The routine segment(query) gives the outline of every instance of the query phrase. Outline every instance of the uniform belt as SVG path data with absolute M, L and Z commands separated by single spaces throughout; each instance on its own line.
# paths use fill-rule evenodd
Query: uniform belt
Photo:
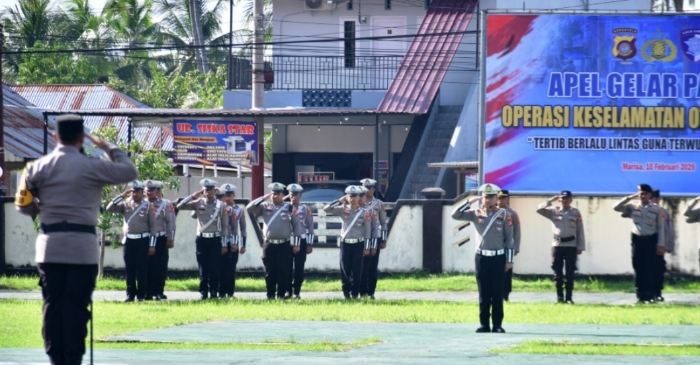
M 267 239 L 268 242 L 272 244 L 281 244 L 289 241 L 289 239 Z
M 151 235 L 148 233 L 142 233 L 138 234 L 126 234 L 126 237 L 130 239 L 137 239 L 149 237 Z
M 40 228 L 44 234 L 55 232 L 80 232 L 87 233 L 96 234 L 96 230 L 95 226 L 79 224 L 68 223 L 64 221 L 64 222 L 52 224 L 41 224 Z
M 214 233 L 199 233 L 198 236 L 205 238 L 209 238 L 220 237 L 220 233 L 216 232 Z
M 476 253 L 481 255 L 484 256 L 493 256 L 502 255 L 506 252 L 505 251 L 504 249 L 496 250 L 484 250 L 476 248 Z
M 365 239 L 363 238 L 359 239 L 346 239 L 342 240 L 343 243 L 352 244 L 361 243 L 359 242 L 364 242 Z
M 161 231 L 163 232 L 157 232 L 156 237 L 159 237 L 166 236 L 166 231 Z
M 554 234 L 554 239 L 558 241 L 559 242 L 567 242 L 574 241 L 576 238 L 576 236 L 562 237 L 555 235 Z

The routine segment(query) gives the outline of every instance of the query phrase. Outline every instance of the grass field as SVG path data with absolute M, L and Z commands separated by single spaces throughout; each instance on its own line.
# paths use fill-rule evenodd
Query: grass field
M 381 277 L 378 284 L 378 291 L 477 291 L 476 281 L 474 275 L 460 274 L 429 274 L 421 272 L 409 274 L 400 274 Z M 577 279 L 575 291 L 580 292 L 634 292 L 632 280 L 604 280 L 592 277 Z M 515 276 L 513 282 L 513 290 L 517 292 L 554 292 L 554 285 L 551 279 L 524 277 Z M 0 276 L 0 290 L 39 290 L 37 277 L 20 276 Z M 304 282 L 304 291 L 341 291 L 339 275 L 333 276 L 309 277 Z M 693 281 L 683 278 L 675 278 L 666 283 L 665 293 L 689 293 L 700 292 L 700 281 Z M 239 277 L 236 282 L 236 291 L 247 292 L 265 292 L 264 278 Z M 186 279 L 172 279 L 167 282 L 166 291 L 197 291 L 198 281 L 195 277 Z M 125 290 L 125 280 L 107 277 L 98 282 L 96 290 Z
M 428 323 L 477 323 L 478 304 L 425 301 L 347 301 L 335 300 L 303 301 L 215 300 L 214 301 L 148 302 L 139 303 L 95 302 L 95 339 L 113 335 L 201 322 L 224 320 L 293 320 L 373 322 Z M 601 305 L 571 306 L 543 304 L 508 303 L 506 307 L 506 323 L 622 324 L 700 325 L 700 312 L 697 307 L 668 305 L 660 306 L 605 306 Z M 0 314 L 3 324 L 0 328 L 0 347 L 21 348 L 42 346 L 41 331 L 41 301 L 0 300 Z M 371 344 L 383 339 L 364 339 L 358 343 L 319 343 L 310 345 L 342 348 Z M 131 344 L 97 342 L 99 348 L 119 348 L 123 346 L 134 348 Z M 170 348 L 190 348 L 203 345 L 174 343 L 165 345 L 153 344 Z M 151 348 L 148 343 L 140 346 Z
M 700 345 L 650 344 L 613 344 L 558 342 L 553 341 L 528 341 L 514 347 L 490 349 L 491 352 L 498 353 L 535 354 L 564 355 L 607 355 L 652 356 L 700 356 Z

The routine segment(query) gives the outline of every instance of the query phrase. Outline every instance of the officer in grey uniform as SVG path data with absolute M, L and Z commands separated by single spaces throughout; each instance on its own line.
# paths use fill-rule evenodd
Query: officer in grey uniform
M 652 203 L 656 204 L 660 207 L 663 220 L 665 224 L 665 236 L 666 240 L 665 245 L 665 249 L 666 253 L 672 253 L 675 248 L 675 231 L 668 210 L 660 205 L 660 189 L 653 189 L 652 194 L 650 199 Z M 666 301 L 662 295 L 662 291 L 664 286 L 664 275 L 666 271 L 666 266 L 665 255 L 655 255 L 656 263 L 654 274 L 655 278 L 654 285 L 654 301 L 661 302 Z
M 168 200 L 162 198 L 162 190 L 164 183 L 160 181 L 156 181 L 156 189 L 154 190 L 156 197 L 168 206 L 164 209 L 165 213 L 169 215 L 170 226 L 170 230 L 166 233 L 166 237 L 171 237 L 173 238 L 166 241 L 166 250 L 162 250 L 162 260 L 160 263 L 161 272 L 159 274 L 160 281 L 156 289 L 156 295 L 159 299 L 164 300 L 168 298 L 164 293 L 164 289 L 167 277 L 169 254 L 170 249 L 174 248 L 174 239 L 176 231 L 176 219 L 175 206 Z M 158 255 L 158 250 L 156 250 L 156 255 Z
M 267 299 L 275 299 L 275 293 L 278 299 L 284 299 L 289 281 L 289 267 L 291 259 L 291 253 L 299 253 L 301 242 L 301 231 L 298 213 L 291 204 L 283 201 L 285 185 L 277 182 L 267 185 L 271 192 L 250 202 L 247 206 L 247 212 L 257 217 L 262 217 L 264 222 L 263 232 L 264 240 L 262 258 L 266 273 Z M 292 250 L 288 250 L 291 244 Z
M 236 268 L 238 260 L 239 250 L 239 231 L 238 222 L 239 224 L 238 210 L 234 208 L 233 198 L 236 188 L 233 184 L 225 183 L 218 189 L 222 195 L 221 199 L 226 205 L 225 209 L 228 216 L 229 228 L 228 252 L 221 256 L 220 271 L 221 272 L 219 286 L 219 298 L 233 297 L 234 293 L 236 274 Z
M 346 299 L 353 298 L 358 298 L 360 289 L 363 257 L 370 255 L 372 233 L 371 228 L 371 213 L 358 204 L 359 196 L 361 190 L 359 186 L 349 186 L 344 190 L 347 195 L 323 207 L 324 211 L 340 217 L 341 221 L 340 248 L 340 268 L 343 293 Z
M 569 190 L 562 190 L 560 194 L 539 205 L 536 212 L 552 222 L 553 236 L 551 255 L 551 260 L 557 294 L 557 302 L 573 304 L 572 295 L 574 284 L 574 276 L 577 266 L 577 258 L 585 249 L 585 238 L 581 212 L 576 208 L 571 206 L 572 194 Z M 563 282 L 564 278 L 564 266 L 566 270 L 566 298 L 564 298 Z M 555 207 L 550 206 L 553 201 L 559 201 L 561 206 Z
M 700 199 L 700 195 L 692 200 L 684 212 L 684 216 L 686 217 L 686 222 L 689 223 L 696 223 L 700 222 L 700 208 L 695 208 L 695 207 Z
M 124 237 L 122 242 L 124 246 L 123 255 L 126 274 L 126 302 L 132 302 L 135 298 L 139 301 L 146 299 L 148 287 L 148 272 L 149 256 L 155 255 L 156 245 L 156 239 L 155 210 L 149 202 L 144 197 L 144 184 L 139 181 L 133 181 L 130 185 L 131 189 L 124 192 L 109 203 L 106 210 L 113 213 L 122 214 L 124 218 L 123 231 Z M 132 199 L 125 200 L 130 194 Z
M 157 193 L 161 183 L 154 180 L 146 180 L 144 183 L 148 200 L 155 211 L 155 253 L 149 257 L 148 268 L 148 286 L 146 300 L 162 300 L 161 295 L 164 290 L 165 280 L 165 276 L 167 272 L 168 250 L 168 242 L 173 242 L 174 238 L 174 222 L 172 214 L 172 206 L 169 201 L 165 201 L 159 198 Z
M 370 213 L 372 237 L 371 236 L 370 254 L 363 257 L 360 291 L 360 297 L 369 297 L 369 273 L 373 258 L 377 255 L 379 238 L 380 236 L 378 214 L 372 207 L 367 206 L 367 202 L 366 195 L 369 190 L 363 186 L 358 187 L 362 190 L 358 196 L 358 204 Z M 374 299 L 373 295 L 370 299 Z
M 388 223 L 386 209 L 384 202 L 376 198 L 375 193 L 377 189 L 377 180 L 366 178 L 361 181 L 363 187 L 367 188 L 365 207 L 374 211 L 378 219 L 379 228 L 377 239 L 378 247 L 376 247 L 376 255 L 370 255 L 369 269 L 367 271 L 368 278 L 367 281 L 367 295 L 373 300 L 378 280 L 378 263 L 381 250 L 385 249 L 388 237 Z
M 246 253 L 246 242 L 247 238 L 246 225 L 246 215 L 247 213 L 245 209 L 239 205 L 235 203 L 236 191 L 236 187 L 232 185 L 233 187 L 233 192 L 231 195 L 231 201 L 232 217 L 238 221 L 239 234 L 237 238 L 239 252 L 240 256 Z M 239 256 L 235 256 L 232 261 L 233 265 L 233 291 L 227 294 L 233 297 L 235 291 L 236 273 L 236 268 Z
M 503 284 L 505 272 L 512 269 L 514 256 L 513 241 L 513 219 L 505 209 L 496 208 L 497 194 L 500 188 L 493 184 L 484 184 L 478 189 L 482 196 L 473 198 L 455 210 L 452 215 L 453 219 L 469 221 L 474 224 L 477 235 L 477 239 L 475 259 L 475 272 L 479 292 L 480 322 L 481 326 L 475 331 L 478 333 L 488 332 L 501 333 L 506 333 L 502 326 L 503 314 Z M 479 209 L 470 209 L 471 205 L 479 200 L 482 202 L 483 208 Z M 491 317 L 493 324 L 493 330 L 489 328 L 490 311 L 491 307 L 493 311 Z
M 288 292 L 285 297 L 290 297 L 293 295 L 295 299 L 300 299 L 300 293 L 304 278 L 304 268 L 307 255 L 313 253 L 314 233 L 314 229 L 313 212 L 308 206 L 300 203 L 304 189 L 298 184 L 290 184 L 286 187 L 290 194 L 287 196 L 291 201 L 291 203 L 297 211 L 300 223 L 301 243 L 299 252 L 292 254 L 289 276 Z
M 655 255 L 665 255 L 665 225 L 660 207 L 650 201 L 652 189 L 648 184 L 639 184 L 638 193 L 625 197 L 614 206 L 614 210 L 623 213 L 623 216 L 631 218 L 633 222 L 632 233 L 632 262 L 635 273 L 635 282 L 636 292 L 639 303 L 646 304 L 655 302 L 654 293 L 654 279 Z M 628 203 L 635 198 L 639 198 L 639 204 Z
M 513 247 L 515 257 L 519 252 L 520 248 L 521 234 L 520 221 L 517 212 L 510 207 L 509 202 L 509 191 L 504 189 L 498 192 L 497 197 L 498 201 L 497 202 L 498 207 L 507 211 L 512 218 L 513 226 Z M 512 291 L 512 280 L 513 270 L 512 268 L 505 273 L 503 293 L 503 299 L 507 302 L 509 299 L 509 295 Z
M 76 115 L 64 115 L 57 118 L 56 148 L 49 154 L 27 165 L 20 179 L 15 202 L 17 210 L 23 215 L 38 216 L 41 230 L 36 239 L 35 256 L 42 290 L 43 306 L 42 332 L 45 350 L 52 364 L 80 364 L 85 351 L 85 339 L 87 335 L 87 322 L 92 316 L 88 310 L 98 271 L 99 246 L 96 234 L 103 186 L 126 183 L 137 178 L 138 172 L 126 153 L 114 145 L 96 137 L 84 133 L 83 119 Z M 89 158 L 80 152 L 85 138 L 91 140 L 93 145 L 103 151 L 108 159 Z
M 224 203 L 215 199 L 216 189 L 216 181 L 209 179 L 202 179 L 200 183 L 204 189 L 184 198 L 176 207 L 181 210 L 193 210 L 198 222 L 196 242 L 196 253 L 199 270 L 199 276 L 200 282 L 199 291 L 203 300 L 209 297 L 213 299 L 217 297 L 219 282 L 219 266 L 221 255 L 225 255 L 228 251 L 229 222 Z

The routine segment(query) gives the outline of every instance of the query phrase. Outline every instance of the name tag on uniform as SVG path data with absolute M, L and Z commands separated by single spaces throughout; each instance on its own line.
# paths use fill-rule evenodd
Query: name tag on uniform
M 635 216 L 639 216 L 643 215 L 641 213 L 641 211 L 633 211 L 632 215 L 633 214 Z
M 555 219 L 559 221 L 563 220 L 563 217 L 561 216 L 557 216 Z

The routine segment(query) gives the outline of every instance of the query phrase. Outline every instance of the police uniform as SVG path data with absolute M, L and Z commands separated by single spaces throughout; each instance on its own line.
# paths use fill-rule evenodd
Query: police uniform
M 512 218 L 513 226 L 513 245 L 514 253 L 517 254 L 520 250 L 521 234 L 521 230 L 519 216 L 516 211 L 509 207 L 505 208 Z M 509 301 L 509 295 L 512 291 L 512 283 L 513 269 L 511 268 L 505 273 L 503 293 L 503 297 L 505 301 Z M 509 197 L 509 191 L 504 189 L 498 192 L 497 197 Z
M 144 196 L 139 202 L 134 200 L 133 196 L 126 201 L 122 196 L 118 196 L 109 203 L 106 210 L 113 213 L 122 214 L 124 218 L 123 231 L 124 236 L 122 242 L 124 247 L 123 254 L 125 265 L 127 287 L 126 291 L 127 297 L 126 301 L 133 301 L 135 297 L 140 301 L 146 299 L 148 287 L 148 270 L 149 258 L 156 246 L 156 239 L 155 210 Z M 144 185 L 139 181 L 133 181 L 130 185 L 133 192 L 143 191 Z
M 665 247 L 665 225 L 660 207 L 652 202 L 645 204 L 635 204 L 629 203 L 631 197 L 625 197 L 614 206 L 614 210 L 620 212 L 625 216 L 631 218 L 633 222 L 632 233 L 632 262 L 635 273 L 635 284 L 638 300 L 643 303 L 654 302 L 654 274 L 656 247 Z M 639 184 L 638 191 L 651 194 L 652 188 L 646 184 Z
M 365 297 L 369 296 L 370 288 L 370 270 L 375 257 L 378 253 L 378 244 L 380 236 L 378 214 L 373 208 L 367 205 L 366 197 L 368 190 L 365 186 L 358 186 L 361 190 L 359 197 L 365 201 L 361 204 L 364 209 L 370 213 L 371 231 L 372 232 L 370 250 L 370 254 L 363 257 L 360 291 L 360 296 Z M 373 292 L 371 298 L 374 299 Z M 375 277 L 376 275 L 376 266 L 375 268 Z M 374 283 L 376 285 L 376 279 Z
M 506 264 L 512 264 L 514 256 L 513 241 L 513 220 L 507 210 L 498 208 L 494 202 L 494 208 L 470 209 L 471 203 L 467 202 L 455 210 L 452 215 L 453 219 L 469 221 L 473 223 L 477 234 L 477 239 L 475 259 L 475 272 L 479 293 L 480 321 L 481 325 L 476 332 L 487 332 L 491 331 L 489 327 L 490 311 L 492 307 L 493 332 L 501 333 L 505 332 L 502 327 L 503 313 L 503 284 Z M 493 184 L 484 184 L 478 189 L 483 197 L 495 197 L 500 188 Z
M 299 247 L 301 243 L 301 231 L 298 213 L 290 203 L 282 201 L 279 205 L 275 205 L 272 199 L 268 200 L 259 197 L 247 205 L 247 212 L 257 217 L 262 217 L 264 222 L 263 231 L 264 240 L 263 249 L 263 262 L 266 272 L 267 299 L 275 299 L 275 293 L 279 299 L 284 298 L 289 282 L 289 267 L 292 253 L 288 246 Z M 283 193 L 285 185 L 276 182 L 267 186 L 272 193 L 278 195 Z
M 656 265 L 655 264 L 654 277 L 654 299 L 658 302 L 662 302 L 665 300 L 662 295 L 662 291 L 664 287 L 664 277 L 666 270 L 666 266 L 665 255 L 657 255 L 654 256 Z M 664 223 L 665 227 L 665 251 L 670 253 L 674 251 L 675 247 L 675 231 L 668 210 L 659 205 Z M 651 199 L 660 199 L 660 189 L 653 189 Z
M 224 203 L 212 197 L 211 201 L 205 196 L 195 199 L 194 194 L 184 198 L 176 207 L 181 210 L 194 210 L 198 223 L 196 241 L 196 253 L 199 270 L 199 277 L 200 281 L 199 290 L 203 300 L 209 297 L 216 299 L 219 285 L 219 267 L 221 256 L 227 252 L 229 229 L 228 217 Z M 200 184 L 208 191 L 215 189 L 216 181 L 209 179 L 201 179 Z
M 375 242 L 376 255 L 372 256 L 370 254 L 367 272 L 368 277 L 367 282 L 367 295 L 374 300 L 374 296 L 378 279 L 378 264 L 381 251 L 386 244 L 388 236 L 388 223 L 386 211 L 386 208 L 383 201 L 376 198 L 373 193 L 371 200 L 368 196 L 365 203 L 365 207 L 373 211 L 378 223 L 377 234 Z M 362 186 L 368 189 L 377 188 L 377 181 L 372 179 L 367 178 L 362 180 L 361 179 Z
M 573 304 L 572 295 L 574 284 L 575 272 L 577 268 L 577 261 L 578 251 L 585 251 L 585 237 L 581 213 L 575 206 L 565 210 L 561 207 L 552 207 L 549 200 L 538 206 L 536 212 L 548 219 L 552 222 L 553 236 L 551 254 L 551 268 L 553 269 L 558 302 L 565 302 Z M 559 194 L 564 198 L 572 198 L 572 192 L 565 190 Z M 566 271 L 566 298 L 564 295 L 564 267 Z
M 149 202 L 155 212 L 155 253 L 149 257 L 148 270 L 148 282 L 147 299 L 165 299 L 163 294 L 167 272 L 168 252 L 167 241 L 174 241 L 174 218 L 173 213 L 174 209 L 171 203 L 158 197 L 155 192 L 160 189 L 161 183 L 154 180 L 146 180 L 144 183 L 145 189 L 153 194 L 149 198 Z
M 360 291 L 363 257 L 372 248 L 371 213 L 359 205 L 353 209 L 350 203 L 341 204 L 339 199 L 323 207 L 324 212 L 339 216 L 341 220 L 340 248 L 340 265 L 342 288 L 345 298 L 357 298 Z M 359 186 L 348 186 L 345 191 L 348 196 L 357 198 L 361 191 Z
M 160 255 L 162 255 L 160 263 L 160 271 L 159 276 L 160 280 L 155 290 L 158 298 L 162 300 L 167 299 L 167 297 L 164 293 L 164 289 L 167 277 L 169 257 L 169 250 L 174 247 L 174 238 L 176 234 L 176 215 L 175 206 L 168 200 L 162 198 L 162 189 L 164 184 L 160 181 L 156 181 L 156 188 L 155 190 L 159 200 L 165 203 L 168 207 L 163 209 L 164 213 L 169 215 L 169 219 L 170 225 L 165 227 L 169 230 L 166 233 L 166 237 L 173 237 L 171 238 L 167 238 L 166 245 L 166 249 L 160 251 Z M 157 256 L 159 253 L 157 245 L 156 254 Z
M 298 300 L 304 279 L 304 268 L 307 255 L 307 246 L 312 246 L 314 242 L 314 228 L 313 211 L 306 205 L 301 204 L 295 206 L 300 222 L 301 243 L 299 251 L 292 254 L 289 276 L 288 293 L 287 297 L 293 295 Z M 303 188 L 298 184 L 289 184 L 286 189 L 293 195 L 302 194 Z
M 236 272 L 236 268 L 238 260 L 239 250 L 239 221 L 240 207 L 227 204 L 225 209 L 228 217 L 229 227 L 228 251 L 221 256 L 220 269 L 219 298 L 233 297 L 235 289 Z M 236 188 L 233 184 L 227 183 L 222 185 L 219 189 L 222 196 L 235 194 Z
M 85 339 L 87 335 L 87 323 L 91 316 L 87 308 L 90 302 L 98 270 L 99 248 L 96 234 L 103 186 L 121 184 L 137 179 L 138 172 L 126 153 L 113 144 L 108 143 L 102 148 L 109 160 L 89 158 L 79 152 L 83 136 L 83 119 L 76 115 L 59 116 L 56 120 L 59 143 L 51 153 L 27 165 L 20 180 L 15 202 L 18 212 L 34 217 L 38 214 L 41 231 L 36 238 L 35 256 L 42 289 L 43 307 L 42 333 L 46 352 L 54 364 L 80 364 L 85 350 Z M 73 142 L 77 139 L 76 143 L 70 144 L 63 141 Z

